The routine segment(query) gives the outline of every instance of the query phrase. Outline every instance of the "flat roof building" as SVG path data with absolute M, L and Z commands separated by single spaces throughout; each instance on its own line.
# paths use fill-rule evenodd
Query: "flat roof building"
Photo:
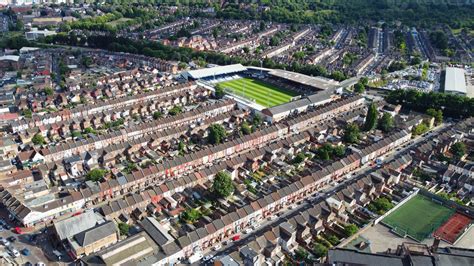
M 465 70 L 461 68 L 449 67 L 446 68 L 445 84 L 444 89 L 446 93 L 450 93 L 454 94 L 463 95 L 463 96 L 467 95 L 467 87 L 465 75 Z

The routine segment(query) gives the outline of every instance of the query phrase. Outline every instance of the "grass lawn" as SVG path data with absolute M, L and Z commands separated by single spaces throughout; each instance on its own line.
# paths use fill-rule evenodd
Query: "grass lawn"
M 421 195 L 417 195 L 383 219 L 383 223 L 387 224 L 399 233 L 403 235 L 405 233 L 418 240 L 421 241 L 427 237 L 447 220 L 453 214 L 454 210 L 450 209 L 435 202 L 428 198 Z
M 298 95 L 297 93 L 287 90 L 279 88 L 271 84 L 262 81 L 249 78 L 241 78 L 236 80 L 226 81 L 217 84 L 227 90 L 231 90 L 235 94 L 248 99 L 255 100 L 256 103 L 266 107 L 270 107 L 288 102 L 294 97 Z
M 128 18 L 121 18 L 119 19 L 105 23 L 115 27 L 116 26 L 120 24 L 124 23 L 128 21 L 132 20 L 134 19 Z

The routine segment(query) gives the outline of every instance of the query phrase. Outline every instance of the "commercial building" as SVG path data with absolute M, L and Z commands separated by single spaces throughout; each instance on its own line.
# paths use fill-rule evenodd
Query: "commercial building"
M 467 94 L 467 87 L 465 75 L 465 70 L 461 68 L 449 67 L 446 68 L 445 84 L 444 89 L 446 93 L 456 94 L 464 96 L 468 95 Z

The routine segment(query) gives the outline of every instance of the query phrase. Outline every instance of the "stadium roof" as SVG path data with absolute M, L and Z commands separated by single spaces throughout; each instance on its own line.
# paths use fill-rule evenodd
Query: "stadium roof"
M 464 69 L 460 68 L 448 67 L 446 69 L 445 88 L 445 92 L 448 92 L 462 94 L 467 94 L 467 89 L 466 84 L 465 73 Z
M 288 80 L 294 82 L 298 83 L 318 89 L 323 90 L 330 89 L 338 86 L 339 82 L 331 79 L 327 79 L 322 77 L 315 77 L 307 75 L 289 71 L 278 69 L 270 69 L 255 67 L 247 67 L 250 69 L 267 71 L 267 73 L 276 77 Z
M 195 79 L 199 79 L 209 77 L 211 77 L 215 75 L 220 75 L 233 73 L 245 71 L 247 70 L 247 68 L 240 64 L 234 64 L 232 65 L 220 66 L 195 70 L 193 70 L 185 72 L 185 76 Z

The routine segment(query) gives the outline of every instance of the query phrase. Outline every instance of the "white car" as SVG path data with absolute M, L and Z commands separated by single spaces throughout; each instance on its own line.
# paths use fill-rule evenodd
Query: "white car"
M 34 265 L 37 266 L 45 266 L 45 263 L 41 262 L 38 262 Z
M 5 246 L 9 246 L 10 244 L 10 242 L 6 239 L 2 239 L 4 238 L 0 239 L 0 242 Z
M 16 258 L 20 256 L 20 254 L 18 250 L 14 249 L 11 250 L 12 255 Z
M 252 231 L 250 228 L 247 228 L 247 230 L 246 228 L 244 232 L 247 234 L 250 234 Z
M 211 260 L 213 257 L 213 255 L 208 255 L 204 257 L 203 260 L 204 261 L 206 262 L 207 261 Z
M 219 244 L 215 245 L 212 249 L 215 251 L 217 251 L 221 249 L 223 247 Z

